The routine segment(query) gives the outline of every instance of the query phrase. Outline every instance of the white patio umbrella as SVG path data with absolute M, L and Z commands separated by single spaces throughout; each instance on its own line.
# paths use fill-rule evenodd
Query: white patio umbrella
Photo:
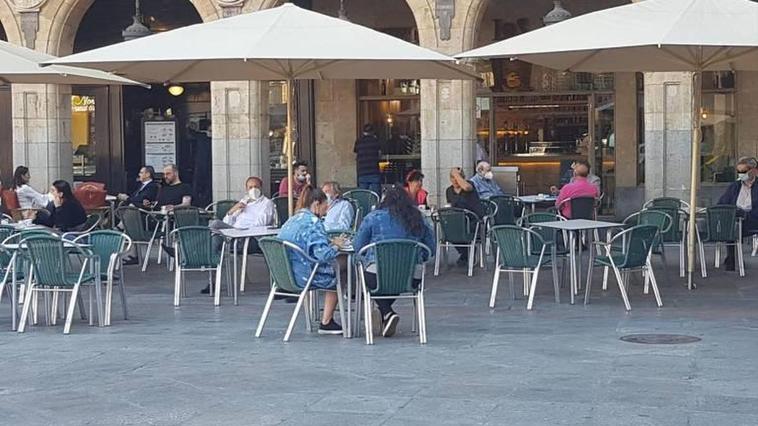
M 389 78 L 473 79 L 478 77 L 463 66 L 456 65 L 453 58 L 356 24 L 300 8 L 289 2 L 279 7 L 186 27 L 65 57 L 51 62 L 99 69 L 143 81 L 169 83 L 204 81 L 265 80 L 286 80 L 289 86 L 287 132 L 285 145 L 288 167 L 288 179 L 292 178 L 293 114 L 293 81 L 303 79 L 366 79 Z M 290 211 L 292 210 L 292 191 L 289 191 Z
M 559 70 L 581 72 L 693 72 L 694 93 L 692 129 L 692 167 L 690 201 L 691 210 L 696 208 L 699 182 L 701 126 L 700 95 L 702 86 L 701 75 L 703 71 L 758 71 L 758 4 L 748 0 L 645 0 L 636 3 L 594 12 L 483 47 L 456 55 L 460 58 L 505 58 L 516 59 Z M 689 220 L 688 265 L 688 286 L 692 288 L 692 276 L 694 268 L 696 220 Z
M 98 70 L 59 65 L 42 67 L 41 63 L 56 59 L 56 57 L 42 53 L 0 40 L 0 83 L 10 84 L 14 83 L 23 84 L 105 84 L 128 85 L 142 85 L 134 81 Z

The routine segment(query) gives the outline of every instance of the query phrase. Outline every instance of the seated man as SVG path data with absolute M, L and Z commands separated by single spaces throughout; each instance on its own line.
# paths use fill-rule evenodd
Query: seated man
M 334 231 L 352 231 L 355 217 L 355 213 L 352 204 L 347 200 L 342 197 L 342 192 L 339 183 L 332 181 L 323 184 L 322 191 L 326 194 L 329 205 L 324 221 L 324 226 L 327 232 Z
M 756 172 L 758 165 L 755 158 L 742 157 L 737 161 L 736 170 L 738 176 L 738 180 L 729 185 L 725 192 L 719 200 L 719 204 L 730 205 L 736 205 L 740 214 L 743 218 L 742 237 L 758 232 L 758 188 Z M 735 246 L 728 246 L 727 256 L 725 260 L 726 270 L 735 271 Z
M 451 186 L 446 189 L 446 197 L 448 204 L 452 207 L 465 209 L 474 212 L 480 219 L 484 215 L 479 196 L 472 182 L 466 180 L 463 172 L 461 168 L 456 167 L 451 170 L 450 175 Z M 455 247 L 460 255 L 457 263 L 460 267 L 468 264 L 468 249 L 465 247 Z
M 571 182 L 564 186 L 560 191 L 556 200 L 556 205 L 561 208 L 560 214 L 571 220 L 572 216 L 570 201 L 561 206 L 562 202 L 569 199 L 583 197 L 590 197 L 597 198 L 600 192 L 596 186 L 589 182 L 588 178 L 589 172 L 589 164 L 584 160 L 576 162 L 573 172 L 574 176 Z
M 485 161 L 480 161 L 477 165 L 476 170 L 476 174 L 471 178 L 471 182 L 476 189 L 480 200 L 488 200 L 493 196 L 506 195 L 500 187 L 498 183 L 494 180 L 494 175 L 491 169 L 491 165 Z
M 298 198 L 300 193 L 305 186 L 311 184 L 311 177 L 308 171 L 308 166 L 306 162 L 299 161 L 293 164 L 293 182 L 289 182 L 286 177 L 280 181 L 278 196 L 283 197 L 288 196 L 290 188 L 292 188 L 294 198 Z
M 124 202 L 129 205 L 133 205 L 140 208 L 145 208 L 150 207 L 151 203 L 156 201 L 159 190 L 159 186 L 154 180 L 154 176 L 155 172 L 153 166 L 145 166 L 140 169 L 137 180 L 139 187 L 130 195 L 124 194 L 122 193 L 117 195 L 118 200 Z
M 601 178 L 593 173 L 591 167 L 587 161 L 581 161 L 589 167 L 589 173 L 587 179 L 589 182 L 597 187 L 598 193 L 602 193 L 601 186 Z M 575 161 L 571 165 L 570 169 L 568 171 L 570 176 L 565 176 L 565 175 L 561 177 L 561 185 L 573 182 L 574 180 L 574 170 L 579 162 Z M 556 196 L 560 193 L 558 186 L 552 185 L 550 189 L 551 194 Z
M 161 208 L 165 207 L 167 210 L 171 210 L 175 207 L 180 206 L 190 206 L 192 201 L 192 191 L 190 185 L 181 182 L 177 167 L 173 164 L 165 165 L 163 170 L 164 180 L 164 184 L 158 192 L 156 208 Z

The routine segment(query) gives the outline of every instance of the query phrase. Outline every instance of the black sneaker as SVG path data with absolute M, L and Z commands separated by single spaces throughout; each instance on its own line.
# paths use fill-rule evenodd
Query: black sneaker
M 123 259 L 122 263 L 127 266 L 130 265 L 136 265 L 140 263 L 136 257 L 127 257 Z
M 320 324 L 318 334 L 331 335 L 336 335 L 343 334 L 342 327 L 332 319 L 328 324 Z
M 382 337 L 391 337 L 395 334 L 396 330 L 399 320 L 398 314 L 394 312 L 390 312 L 384 316 L 382 331 Z
M 212 286 L 208 285 L 202 290 L 201 289 L 201 294 L 211 294 L 211 287 Z
M 175 255 L 175 253 L 174 248 L 169 246 L 164 243 L 163 242 L 162 247 L 166 254 L 170 257 L 174 257 Z
M 727 271 L 735 271 L 736 269 L 736 262 L 734 258 L 732 257 L 727 257 L 725 260 L 724 264 L 726 272 Z

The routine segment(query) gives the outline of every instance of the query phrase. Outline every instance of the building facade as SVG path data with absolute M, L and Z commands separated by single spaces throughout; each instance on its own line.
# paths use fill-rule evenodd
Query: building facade
M 691 75 L 685 73 L 617 74 L 562 73 L 515 61 L 484 61 L 470 64 L 481 73 L 482 82 L 430 80 L 345 80 L 302 82 L 297 86 L 297 156 L 309 162 L 317 180 L 337 180 L 349 187 L 355 184 L 354 142 L 363 124 L 372 123 L 384 144 L 382 170 L 385 183 L 400 181 L 408 170 L 421 167 L 434 204 L 442 204 L 450 167 L 461 166 L 470 175 L 478 158 L 487 158 L 496 166 L 517 166 L 521 175 L 520 190 L 529 193 L 547 192 L 551 185 L 559 184 L 572 160 L 588 159 L 603 182 L 603 213 L 620 216 L 637 209 L 645 199 L 661 195 L 687 197 L 689 183 L 690 121 L 693 113 Z M 245 176 L 260 175 L 273 187 L 283 174 L 282 142 L 287 91 L 280 82 L 243 81 L 239 82 L 200 82 L 179 88 L 91 87 L 48 85 L 0 85 L 0 175 L 5 183 L 16 164 L 30 166 L 34 185 L 42 190 L 54 179 L 105 181 L 113 192 L 127 190 L 142 163 L 156 161 L 148 146 L 154 134 L 149 129 L 173 129 L 173 157 L 203 202 L 240 196 Z M 298 0 L 300 6 L 364 25 L 450 55 L 504 39 L 568 17 L 623 4 L 630 0 L 380 0 Z M 143 26 L 156 32 L 277 6 L 278 0 L 144 0 L 138 13 L 133 0 L 0 0 L 0 39 L 59 56 L 118 42 Z M 710 202 L 734 176 L 731 168 L 737 156 L 758 154 L 758 123 L 751 119 L 758 108 L 758 73 L 708 73 L 704 78 L 702 197 Z M 195 130 L 207 123 L 212 143 L 204 143 Z

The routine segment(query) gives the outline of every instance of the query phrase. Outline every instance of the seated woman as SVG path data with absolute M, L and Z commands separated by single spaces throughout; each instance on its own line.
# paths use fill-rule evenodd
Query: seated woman
M 333 264 L 337 257 L 339 248 L 344 242 L 340 237 L 329 241 L 323 222 L 323 218 L 327 212 L 329 205 L 326 194 L 320 189 L 307 185 L 300 192 L 295 213 L 282 227 L 278 236 L 282 240 L 295 244 L 309 256 L 319 261 L 320 264 L 311 284 L 312 287 L 324 290 L 336 290 L 336 274 Z M 342 327 L 334 321 L 333 315 L 338 299 L 335 291 L 328 291 L 325 296 L 322 318 L 318 332 L 322 334 L 342 334 Z M 290 261 L 295 280 L 299 286 L 305 287 L 314 265 L 298 253 L 292 253 Z
M 49 217 L 45 218 L 41 216 L 37 216 L 33 223 L 56 228 L 63 232 L 72 232 L 81 231 L 87 219 L 87 215 L 85 210 L 73 194 L 70 184 L 63 180 L 56 180 L 52 185 L 50 189 L 53 199 L 52 205 L 48 207 L 50 213 Z
M 424 176 L 419 170 L 411 170 L 407 175 L 405 180 L 404 187 L 411 199 L 415 201 L 416 205 L 421 206 L 427 206 L 427 202 L 428 192 L 423 187 L 423 182 Z
M 407 239 L 421 242 L 434 251 L 435 247 L 434 235 L 431 229 L 424 221 L 421 213 L 404 188 L 396 186 L 386 190 L 383 198 L 376 210 L 367 215 L 364 219 L 353 241 L 354 248 L 356 253 L 369 244 L 391 239 Z M 377 299 L 376 302 L 382 317 L 382 336 L 387 337 L 394 335 L 400 317 L 392 310 L 393 299 Z M 364 275 L 368 288 L 375 289 L 377 285 L 376 274 L 370 272 L 370 268 Z M 370 263 L 372 254 L 368 252 L 367 257 Z M 413 283 L 420 284 L 420 277 Z

